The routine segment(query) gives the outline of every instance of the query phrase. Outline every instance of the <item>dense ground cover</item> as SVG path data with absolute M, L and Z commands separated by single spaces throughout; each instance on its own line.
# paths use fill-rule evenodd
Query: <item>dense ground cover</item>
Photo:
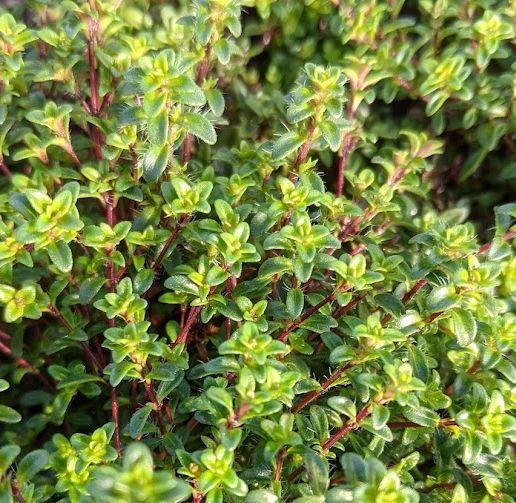
M 152 1 L 148 0 L 10 0 L 0 7 L 0 301 L 0 501 L 217 502 L 511 502 L 516 492 L 514 453 L 516 295 L 515 218 L 514 7 L 503 1 L 245 0 Z

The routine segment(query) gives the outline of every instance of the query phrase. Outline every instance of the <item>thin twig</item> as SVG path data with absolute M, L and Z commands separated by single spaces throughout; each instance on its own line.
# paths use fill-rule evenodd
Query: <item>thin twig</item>
M 298 328 L 301 324 L 314 314 L 319 311 L 322 307 L 335 299 L 336 292 L 334 291 L 327 295 L 327 297 L 322 300 L 317 304 L 313 306 L 302 314 L 297 320 L 293 322 L 280 333 L 278 340 L 284 342 L 288 339 L 288 335 L 294 330 Z
M 359 411 L 354 420 L 350 420 L 342 427 L 337 430 L 323 445 L 323 450 L 326 454 L 330 450 L 333 445 L 350 432 L 358 427 L 362 421 L 370 415 L 372 411 L 372 404 L 367 404 L 364 408 Z
M 409 291 L 405 293 L 401 301 L 405 305 L 429 282 L 425 279 L 421 279 L 417 281 Z M 392 314 L 386 314 L 381 321 L 381 325 L 384 326 L 392 319 Z
M 342 145 L 339 155 L 337 170 L 337 179 L 336 196 L 339 197 L 343 195 L 344 179 L 344 174 L 347 164 L 349 156 L 354 149 L 358 139 L 353 138 L 351 131 L 347 131 L 343 134 Z M 349 101 L 347 115 L 350 122 L 354 120 L 355 111 L 353 107 L 353 88 L 352 91 L 352 95 Z
M 5 176 L 10 177 L 12 176 L 12 172 L 9 169 L 5 163 L 3 159 L 0 159 L 0 169 L 1 171 Z
M 2 353 L 6 356 L 12 358 L 17 365 L 28 370 L 28 371 L 36 376 L 47 390 L 51 393 L 55 393 L 55 387 L 42 373 L 26 360 L 24 358 L 15 356 L 12 352 L 11 348 L 4 343 L 0 342 L 0 353 Z
M 115 425 L 115 431 L 114 440 L 115 448 L 120 458 L 122 450 L 120 435 L 119 432 L 119 404 L 117 396 L 116 390 L 113 386 L 111 389 L 111 401 L 110 399 L 111 407 L 111 414 L 113 421 Z
M 315 122 L 312 118 L 308 124 L 307 131 L 307 138 L 298 150 L 297 154 L 292 166 L 292 173 L 291 177 L 297 177 L 297 171 L 299 167 L 306 159 L 309 153 L 314 139 L 315 127 Z
M 278 482 L 281 478 L 281 475 L 283 467 L 284 460 L 287 452 L 286 447 L 281 447 L 276 456 L 276 463 L 274 475 L 274 481 Z
M 181 232 L 188 222 L 190 218 L 190 214 L 182 214 L 179 218 L 175 226 L 167 240 L 164 244 L 159 254 L 151 268 L 154 272 L 158 269 L 163 261 L 168 250 L 172 244 L 178 237 Z
M 243 402 L 240 406 L 238 410 L 230 417 L 227 423 L 227 429 L 230 430 L 238 426 L 243 416 L 249 411 L 250 407 L 249 403 Z
M 488 252 L 492 245 L 492 241 L 482 245 L 480 249 L 477 251 L 476 255 L 481 255 L 487 252 Z M 516 237 L 516 230 L 510 230 L 504 234 L 501 238 L 504 241 L 508 241 Z
M 313 391 L 309 393 L 301 400 L 295 405 L 291 409 L 291 413 L 297 413 L 326 392 L 331 386 L 333 384 L 341 378 L 344 373 L 355 365 L 353 361 L 341 366 L 341 367 L 321 384 L 321 388 Z
M 186 344 L 188 340 L 188 336 L 191 328 L 197 320 L 197 317 L 202 307 L 196 306 L 192 306 L 190 310 L 183 327 L 181 329 L 177 339 L 174 345 L 177 345 L 182 343 Z

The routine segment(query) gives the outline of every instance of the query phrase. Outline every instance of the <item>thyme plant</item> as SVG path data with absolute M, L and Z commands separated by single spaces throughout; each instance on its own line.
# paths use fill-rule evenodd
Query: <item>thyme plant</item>
M 500 0 L 280 0 L 7 0 L 0 8 L 0 392 L 0 502 L 56 501 L 113 503 L 144 502 L 244 503 L 512 502 L 516 492 L 514 453 L 516 294 L 515 220 L 514 5 Z

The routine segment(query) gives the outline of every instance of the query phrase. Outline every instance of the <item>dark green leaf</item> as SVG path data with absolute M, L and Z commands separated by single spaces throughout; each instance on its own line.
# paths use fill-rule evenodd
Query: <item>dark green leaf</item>
M 323 495 L 329 486 L 329 473 L 327 461 L 319 456 L 311 450 L 307 450 L 303 456 L 304 465 L 306 470 L 310 486 L 315 495 Z
M 182 118 L 184 127 L 191 133 L 210 145 L 216 144 L 217 139 L 216 132 L 212 125 L 207 118 L 199 114 L 191 113 L 183 113 Z
M 129 424 L 129 430 L 131 438 L 137 438 L 140 434 L 145 426 L 148 418 L 153 409 L 151 405 L 146 405 L 137 410 L 131 417 Z

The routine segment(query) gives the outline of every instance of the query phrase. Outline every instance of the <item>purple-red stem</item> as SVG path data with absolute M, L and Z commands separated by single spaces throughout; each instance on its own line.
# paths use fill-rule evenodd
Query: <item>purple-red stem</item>
M 244 402 L 240 406 L 238 410 L 232 415 L 228 421 L 227 425 L 227 429 L 230 430 L 238 426 L 241 419 L 249 410 L 250 409 L 250 405 L 249 404 Z
M 169 237 L 163 246 L 156 260 L 152 266 L 152 270 L 155 271 L 158 269 L 163 261 L 168 250 L 172 244 L 178 237 L 182 230 L 188 222 L 190 218 L 190 214 L 184 214 L 179 217 L 175 227 L 171 233 Z
M 333 445 L 346 435 L 353 430 L 357 428 L 360 423 L 371 414 L 372 410 L 371 403 L 362 408 L 358 413 L 353 421 L 349 421 L 328 439 L 323 445 L 323 451 L 326 453 L 331 449 Z
M 89 107 L 90 111 L 93 116 L 98 116 L 101 108 L 99 97 L 99 83 L 96 65 L 95 48 L 94 48 L 96 33 L 98 26 L 94 19 L 88 18 L 87 47 L 87 58 L 89 71 L 90 102 Z M 119 404 L 116 389 L 113 387 L 111 391 L 111 413 L 113 421 L 115 425 L 114 438 L 115 448 L 120 456 L 121 450 L 121 446 L 119 422 Z M 113 228 L 117 221 L 115 210 L 114 199 L 112 192 L 109 191 L 104 195 L 106 223 Z M 102 149 L 103 139 L 101 133 L 96 126 L 92 126 L 91 133 L 94 146 L 94 152 L 97 159 L 102 161 L 103 157 Z M 108 260 L 106 266 L 106 271 L 108 282 L 108 288 L 110 292 L 114 292 L 118 281 L 114 263 L 108 255 Z M 108 320 L 109 327 L 115 327 L 115 319 Z M 107 105 L 110 99 L 105 97 L 102 106 Z M 107 253 L 109 255 L 115 250 L 111 250 Z M 93 10 L 93 4 L 91 1 L 90 4 Z M 102 366 L 99 371 L 103 371 Z
M 0 159 L 0 169 L 3 174 L 8 177 L 11 177 L 12 175 L 11 171 L 9 169 L 3 160 L 4 159 Z
M 0 341 L 0 352 L 9 357 L 13 358 L 14 362 L 19 366 L 25 368 L 36 376 L 47 390 L 51 393 L 55 393 L 55 386 L 51 384 L 43 374 L 25 359 L 21 357 L 14 356 L 11 349 L 6 345 Z
M 346 371 L 354 366 L 354 362 L 350 362 L 340 367 L 334 374 L 333 374 L 321 384 L 321 389 L 312 391 L 291 408 L 291 413 L 297 413 L 326 392 L 331 385 L 341 378 Z
M 281 447 L 276 456 L 276 465 L 274 475 L 274 481 L 278 482 L 281 478 L 281 475 L 283 467 L 284 460 L 287 452 L 286 447 Z
M 349 421 L 328 439 L 323 445 L 323 453 L 328 453 L 332 446 L 351 431 L 357 428 L 362 421 L 371 414 L 372 408 L 370 403 L 360 410 L 353 421 Z M 292 483 L 305 469 L 302 464 L 287 477 L 287 482 Z
M 236 286 L 237 282 L 235 277 L 229 277 L 226 282 L 226 286 L 227 298 L 231 297 L 233 290 Z M 225 322 L 226 340 L 229 340 L 231 336 L 231 319 L 227 318 Z
M 310 151 L 313 142 L 315 129 L 315 123 L 313 119 L 311 119 L 308 125 L 307 130 L 307 138 L 298 150 L 297 154 L 292 166 L 292 173 L 291 177 L 297 177 L 297 171 L 299 167 L 306 159 Z
M 342 366 L 331 376 L 321 384 L 321 389 L 312 391 L 290 409 L 293 414 L 298 412 L 325 393 L 329 387 L 339 379 L 343 373 L 354 366 L 354 362 L 349 362 Z M 336 309 L 333 314 L 333 318 L 337 319 L 344 315 L 356 306 L 365 296 L 364 294 L 358 296 L 347 304 L 346 305 Z M 421 279 L 403 296 L 402 301 L 405 304 L 422 288 L 427 284 L 427 280 Z M 382 325 L 385 325 L 390 319 L 390 315 L 386 315 L 382 320 Z M 442 313 L 434 313 L 429 319 L 430 323 Z
M 492 246 L 492 242 L 488 242 L 481 246 L 481 248 L 477 251 L 476 255 L 481 255 L 489 251 L 490 247 Z M 516 237 L 516 230 L 510 230 L 503 235 L 502 238 L 503 241 L 508 241 Z
M 335 299 L 335 292 L 331 292 L 327 297 L 322 300 L 317 304 L 306 311 L 295 321 L 292 323 L 281 332 L 277 340 L 284 342 L 288 339 L 288 335 L 294 330 L 298 328 L 301 324 L 318 311 L 322 307 Z
M 409 291 L 405 293 L 401 301 L 405 305 L 429 282 L 425 279 L 419 279 L 413 286 Z M 385 326 L 392 318 L 392 314 L 386 314 L 381 321 L 382 326 Z
M 337 181 L 336 196 L 338 197 L 342 196 L 343 192 L 344 184 L 344 174 L 349 156 L 353 150 L 356 144 L 356 139 L 352 138 L 350 133 L 348 132 L 344 134 L 343 143 L 339 156 L 338 163 Z
M 346 131 L 343 136 L 341 149 L 339 155 L 337 170 L 337 179 L 336 196 L 339 197 L 343 195 L 344 181 L 344 173 L 347 165 L 348 159 L 356 144 L 357 140 L 353 138 L 351 132 Z M 348 120 L 352 121 L 354 117 L 355 112 L 353 108 L 353 97 L 348 104 Z
M 175 343 L 175 345 L 182 343 L 186 344 L 188 339 L 189 332 L 192 327 L 197 320 L 197 317 L 201 309 L 201 306 L 194 306 L 190 308 L 190 309 L 187 317 L 185 321 L 184 325 L 181 329 L 178 337 Z
M 111 407 L 111 414 L 113 421 L 115 425 L 115 432 L 114 439 L 115 449 L 120 457 L 122 449 L 120 436 L 119 431 L 119 404 L 117 396 L 116 390 L 113 386 L 111 389 L 111 401 L 110 399 Z
M 337 320 L 341 317 L 348 313 L 350 311 L 360 302 L 365 298 L 366 294 L 360 294 L 345 305 L 340 307 L 336 308 L 332 314 L 332 317 Z

